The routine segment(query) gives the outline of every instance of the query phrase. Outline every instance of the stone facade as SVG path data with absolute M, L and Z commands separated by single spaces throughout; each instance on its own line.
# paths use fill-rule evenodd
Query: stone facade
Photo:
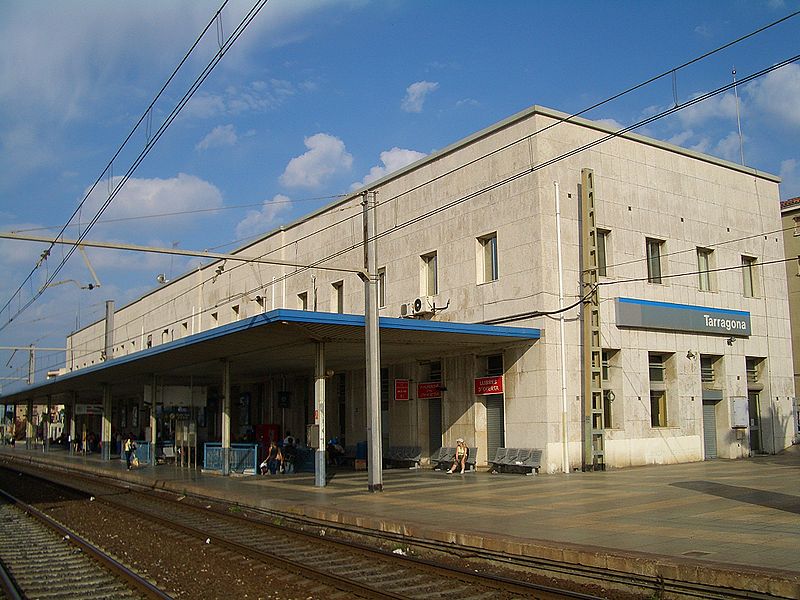
M 567 115 L 535 106 L 371 184 L 377 196 L 378 263 L 384 274 L 382 316 L 400 317 L 404 304 L 430 296 L 437 310 L 424 318 L 458 322 L 506 322 L 542 329 L 538 342 L 501 349 L 505 391 L 501 399 L 474 395 L 473 378 L 490 374 L 495 348 L 483 354 L 430 356 L 423 348 L 404 364 L 383 364 L 385 379 L 429 380 L 433 363 L 446 388 L 439 403 L 424 400 L 394 401 L 386 385 L 384 440 L 392 445 L 421 445 L 426 456 L 437 444 L 453 446 L 458 436 L 479 449 L 478 465 L 485 465 L 500 433 L 500 446 L 543 448 L 543 470 L 563 471 L 562 406 L 559 315 L 534 316 L 559 309 L 554 183 L 559 182 L 565 306 L 574 304 L 581 296 L 580 170 L 594 171 L 597 224 L 605 245 L 605 271 L 599 289 L 605 388 L 613 391 L 605 433 L 605 465 L 610 468 L 747 456 L 754 450 L 776 452 L 790 444 L 794 433 L 794 386 L 787 286 L 776 177 L 633 134 L 618 135 L 558 161 L 553 159 L 610 135 L 606 126 L 581 119 L 560 122 Z M 113 356 L 126 355 L 278 307 L 364 314 L 364 288 L 356 273 L 228 260 L 192 271 L 115 311 Z M 363 264 L 361 193 L 357 193 L 270 233 L 236 253 L 294 264 L 355 269 Z M 616 298 L 629 298 L 693 309 L 700 307 L 748 312 L 751 335 L 733 336 L 692 331 L 616 326 Z M 565 311 L 569 457 L 571 469 L 581 467 L 583 416 L 581 306 Z M 344 409 L 328 411 L 327 431 L 343 431 L 349 444 L 365 438 L 366 414 L 363 368 L 329 381 L 329 407 L 341 393 Z M 105 324 L 99 321 L 69 337 L 68 362 L 72 370 L 101 362 Z M 277 419 L 271 391 L 282 374 L 268 373 L 261 381 L 240 383 L 264 402 L 256 419 Z M 285 428 L 299 432 L 308 421 L 308 407 L 296 406 L 283 416 Z M 660 283 L 648 281 L 648 240 L 659 248 Z M 653 399 L 654 359 L 663 378 L 664 400 Z M 296 398 L 308 397 L 308 379 L 292 378 Z M 734 423 L 732 411 L 744 402 L 750 423 Z M 434 264 L 437 289 L 430 289 Z

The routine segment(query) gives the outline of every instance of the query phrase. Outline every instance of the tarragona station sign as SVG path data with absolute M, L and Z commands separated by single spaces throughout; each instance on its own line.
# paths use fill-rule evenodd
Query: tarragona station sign
M 702 333 L 745 337 L 751 335 L 751 321 L 749 312 L 722 308 L 670 303 L 620 297 L 615 299 L 616 325 L 620 327 Z

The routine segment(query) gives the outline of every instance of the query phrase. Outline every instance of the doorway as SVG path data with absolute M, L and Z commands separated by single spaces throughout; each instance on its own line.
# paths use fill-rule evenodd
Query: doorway
M 504 430 L 504 396 L 501 394 L 486 396 L 487 446 L 487 459 L 490 461 L 495 458 L 497 449 L 501 447 L 505 447 Z
M 716 408 L 719 401 L 703 401 L 703 425 L 704 447 L 704 460 L 717 459 L 717 442 L 716 419 Z

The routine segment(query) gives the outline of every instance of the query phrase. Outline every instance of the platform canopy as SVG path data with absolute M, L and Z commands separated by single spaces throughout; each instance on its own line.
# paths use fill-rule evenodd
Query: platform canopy
M 316 342 L 325 342 L 327 368 L 335 371 L 365 368 L 365 320 L 363 315 L 277 309 L 130 354 L 118 357 L 0 396 L 0 403 L 17 404 L 50 396 L 76 392 L 82 398 L 100 396 L 103 384 L 110 384 L 115 393 L 140 393 L 142 385 L 151 382 L 154 375 L 163 378 L 164 384 L 182 384 L 207 385 L 219 382 L 222 360 L 230 360 L 231 376 L 234 381 L 254 381 L 269 375 L 311 373 L 314 367 Z M 519 343 L 531 343 L 540 337 L 540 330 L 533 328 L 380 317 L 381 361 L 383 365 L 475 352 L 486 353 Z

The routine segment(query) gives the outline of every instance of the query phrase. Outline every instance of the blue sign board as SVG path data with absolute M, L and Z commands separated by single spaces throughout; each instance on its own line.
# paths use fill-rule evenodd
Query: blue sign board
M 742 337 L 751 335 L 750 313 L 745 311 L 660 302 L 620 297 L 615 299 L 616 323 L 618 327 L 665 330 L 681 332 L 690 332 Z

